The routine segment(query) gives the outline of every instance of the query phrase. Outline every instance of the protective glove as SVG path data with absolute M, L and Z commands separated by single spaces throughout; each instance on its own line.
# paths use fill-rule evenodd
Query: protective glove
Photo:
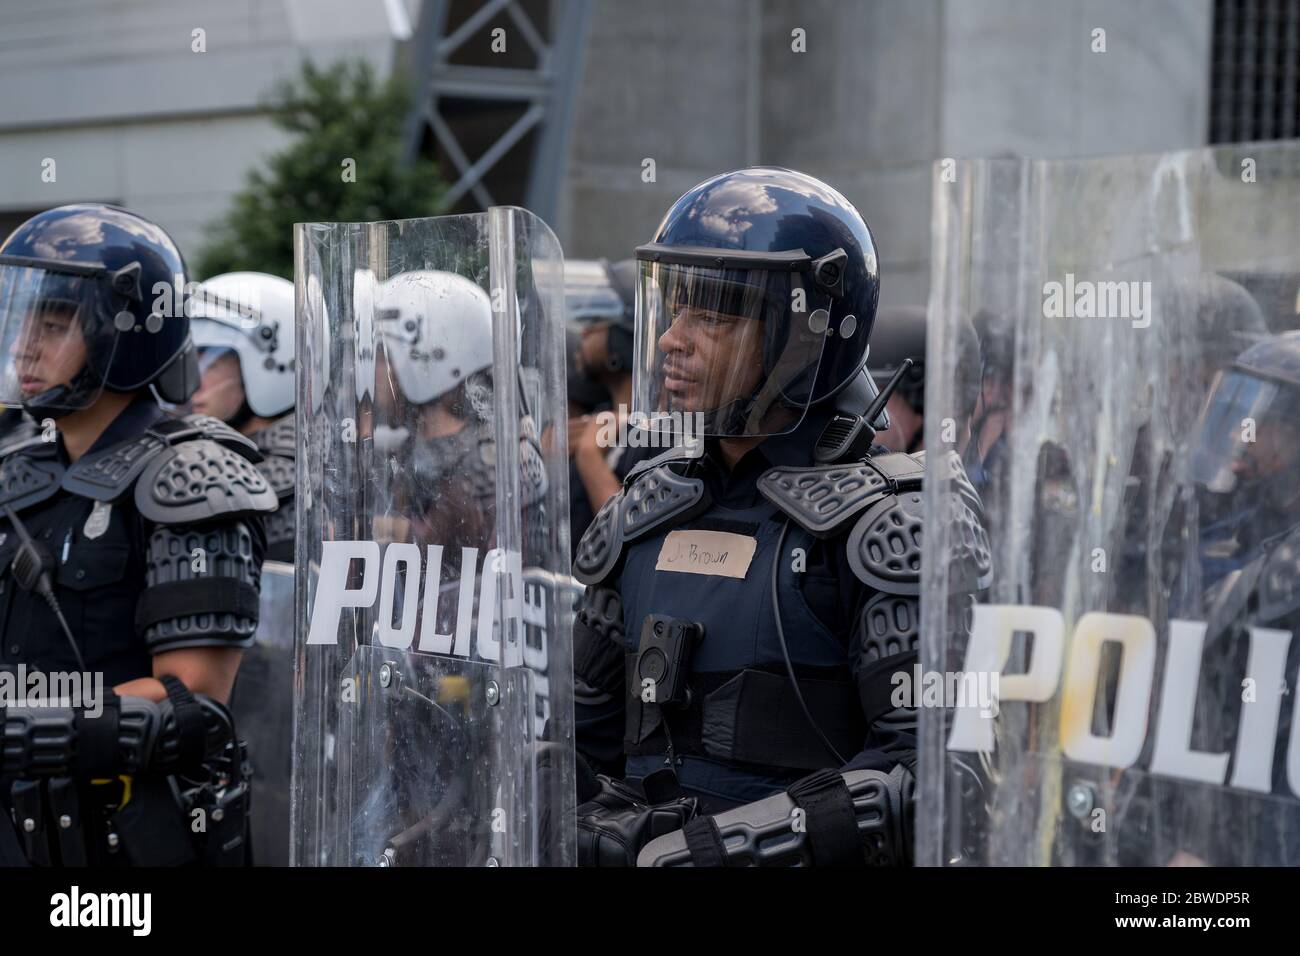
M 577 808 L 579 866 L 616 867 L 634 867 L 641 848 L 655 838 L 680 829 L 699 812 L 696 798 L 682 796 L 671 771 L 660 771 L 644 780 L 646 796 L 627 783 L 602 775 L 594 775 L 599 789 Z M 671 782 L 659 774 L 669 774 Z

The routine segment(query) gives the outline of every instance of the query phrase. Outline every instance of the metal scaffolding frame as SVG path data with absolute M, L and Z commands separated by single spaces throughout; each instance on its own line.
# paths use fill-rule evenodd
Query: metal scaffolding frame
M 454 167 L 455 178 L 446 196 L 449 209 L 468 193 L 482 210 L 499 203 L 484 184 L 485 175 L 536 128 L 538 134 L 526 142 L 531 146 L 523 205 L 558 230 L 559 196 L 566 158 L 574 101 L 582 72 L 582 62 L 591 7 L 591 0 L 549 0 L 549 43 L 517 0 L 486 0 L 466 19 L 448 33 L 451 0 L 424 0 L 413 44 L 412 67 L 420 87 L 407 131 L 407 157 L 415 158 L 428 129 Z M 468 157 L 441 108 L 443 101 L 451 98 L 488 103 L 513 102 L 526 107 L 523 113 L 477 158 Z M 503 12 L 536 56 L 535 68 L 526 69 L 450 63 L 452 56 L 482 28 Z

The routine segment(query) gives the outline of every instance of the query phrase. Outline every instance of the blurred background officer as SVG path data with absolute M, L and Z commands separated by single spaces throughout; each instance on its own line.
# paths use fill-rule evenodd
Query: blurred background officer
M 636 261 L 629 258 L 615 263 L 599 263 L 618 308 L 597 313 L 584 312 L 582 303 L 570 303 L 569 368 L 571 417 L 569 423 L 571 541 L 576 553 L 577 543 L 598 510 L 622 488 L 622 481 L 637 462 L 645 456 L 645 450 L 616 442 L 602 444 L 601 435 L 618 434 L 618 422 L 625 421 L 631 405 L 635 306 Z M 591 284 L 578 282 L 577 292 Z
M 1192 466 L 1206 518 L 1202 528 L 1203 583 L 1208 589 L 1226 576 L 1240 578 L 1240 570 L 1255 564 L 1285 541 L 1300 522 L 1300 331 L 1265 339 L 1242 353 L 1215 380 L 1201 420 L 1201 430 Z M 1260 582 L 1276 589 L 1283 586 L 1300 600 L 1300 579 Z
M 878 389 L 883 388 L 908 358 L 914 363 L 887 400 L 886 409 L 890 424 L 876 436 L 876 441 L 890 451 L 913 452 L 924 448 L 924 414 L 926 327 L 926 310 L 921 305 L 880 310 L 873 330 L 867 367 Z
M 377 336 L 384 345 L 376 354 L 376 424 L 385 430 L 379 443 L 397 463 L 393 471 L 404 478 L 394 482 L 392 515 L 412 515 L 409 534 L 395 526 L 393 540 L 443 544 L 448 574 L 455 576 L 460 547 L 490 547 L 495 507 L 494 450 L 492 440 L 492 309 L 486 292 L 473 281 L 451 272 L 421 270 L 399 273 L 382 283 L 377 300 Z
M 99 672 L 108 687 L 101 699 L 69 701 L 68 706 L 8 709 L 0 795 L 10 813 L 0 815 L 0 854 L 8 863 L 157 865 L 244 862 L 246 793 L 226 700 L 257 623 L 259 578 L 264 546 L 262 515 L 274 509 L 276 496 L 254 464 L 260 456 L 252 442 L 212 417 L 167 418 L 156 399 L 184 403 L 197 385 L 198 374 L 185 305 L 185 263 L 165 231 L 126 210 L 100 205 L 71 205 L 38 214 L 20 226 L 0 248 L 0 399 L 58 427 L 50 442 L 43 433 L 6 453 L 0 471 L 0 663 L 42 672 Z M 207 825 L 201 834 L 192 827 L 197 808 Z
M 1300 664 L 1300 645 L 1290 637 L 1300 626 L 1300 331 L 1262 339 L 1236 357 L 1216 378 L 1201 415 L 1191 463 L 1191 476 L 1213 519 L 1202 530 L 1202 582 L 1197 605 L 1183 609 L 1181 617 L 1204 621 L 1201 677 L 1196 686 L 1195 721 L 1189 746 L 1196 751 L 1234 755 L 1230 775 L 1237 789 L 1290 796 L 1294 789 L 1286 760 L 1273 758 L 1295 748 L 1292 677 Z M 1248 854 L 1295 864 L 1300 859 L 1300 817 L 1287 801 L 1279 800 L 1274 813 L 1250 813 L 1247 799 L 1206 800 L 1201 794 L 1174 790 L 1151 794 L 1151 822 L 1139 830 L 1166 853 L 1177 849 L 1176 863 L 1195 864 L 1223 858 L 1229 840 L 1238 851 L 1242 841 L 1260 848 Z M 1255 744 L 1253 758 L 1241 746 L 1253 728 L 1273 738 Z M 1253 666 L 1257 674 L 1278 674 L 1278 681 L 1251 678 Z M 1176 842 L 1163 832 L 1168 828 L 1180 834 Z M 1249 724 L 1247 719 L 1263 714 L 1263 721 Z
M 257 466 L 277 496 L 278 508 L 265 518 L 266 559 L 261 582 L 260 623 L 253 643 L 245 652 L 230 705 L 247 746 L 252 773 L 251 829 L 254 861 L 260 865 L 288 865 L 289 802 L 292 755 L 293 571 L 295 540 L 296 432 L 293 411 L 295 400 L 295 303 L 293 283 L 276 276 L 254 272 L 235 272 L 212 277 L 200 285 L 188 301 L 192 335 L 199 357 L 200 383 L 191 403 L 193 411 L 218 418 L 254 441 L 263 457 Z
M 264 458 L 259 465 L 275 492 L 281 506 L 266 521 L 267 559 L 293 562 L 296 461 L 295 423 L 291 414 L 295 400 L 295 367 L 294 286 L 290 281 L 264 273 L 238 272 L 216 276 L 204 282 L 189 302 L 193 340 L 198 350 L 201 381 L 191 403 L 195 412 L 216 417 L 255 441 Z
M 977 491 L 1001 479 L 1007 460 L 1005 433 L 1011 409 L 1013 381 L 1014 337 L 1010 319 L 983 308 L 971 320 L 978 339 L 979 370 L 978 387 L 970 423 L 968 440 L 963 452 L 963 464 L 970 481 Z
M 876 442 L 887 450 L 911 452 L 922 450 L 925 445 L 925 412 L 927 312 L 921 305 L 879 310 L 872 334 L 867 369 L 878 389 L 883 389 L 907 358 L 914 363 L 887 400 L 889 427 L 877 433 Z M 962 447 L 968 434 L 968 422 L 976 402 L 978 383 L 965 365 L 978 355 L 979 340 L 970 321 L 962 321 L 956 375 L 960 385 L 961 403 L 958 417 L 944 443 L 950 447 Z
M 908 862 L 915 714 L 890 701 L 890 674 L 916 660 L 923 454 L 869 454 L 882 402 L 864 368 L 878 300 L 877 252 L 873 237 L 855 208 L 829 185 L 792 170 L 759 167 L 718 176 L 690 190 L 668 211 L 651 244 L 640 247 L 637 322 L 647 347 L 634 382 L 634 409 L 657 415 L 699 416 L 704 447 L 674 449 L 638 465 L 591 525 L 579 546 L 574 573 L 589 588 L 574 632 L 578 751 L 602 776 L 581 773 L 580 855 L 590 865 L 628 865 L 654 836 L 672 837 L 643 863 L 854 864 Z M 969 542 L 985 541 L 973 492 L 966 487 L 953 519 L 970 525 Z M 872 813 L 859 816 L 853 801 L 870 790 Z M 807 825 L 792 832 L 792 813 Z

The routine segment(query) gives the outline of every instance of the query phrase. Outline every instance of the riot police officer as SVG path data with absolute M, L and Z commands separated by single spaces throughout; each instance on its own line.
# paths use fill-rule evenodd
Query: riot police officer
M 200 284 L 187 301 L 192 337 L 198 352 L 200 383 L 190 403 L 195 412 L 220 419 L 255 442 L 263 457 L 257 465 L 277 496 L 278 509 L 265 517 L 266 560 L 261 579 L 260 625 L 253 645 L 246 650 L 230 705 L 249 751 L 252 794 L 251 829 L 254 861 L 260 865 L 287 865 L 291 763 L 293 627 L 288 617 L 293 601 L 296 469 L 294 335 L 294 284 L 279 277 L 257 272 L 236 272 L 215 276 Z
M 923 455 L 871 450 L 883 402 L 864 368 L 878 300 L 877 253 L 873 237 L 856 209 L 828 184 L 785 168 L 750 168 L 715 177 L 690 190 L 669 210 L 650 244 L 639 247 L 638 328 L 641 342 L 633 408 L 653 417 L 698 416 L 703 454 L 674 448 L 636 467 L 582 538 L 574 572 L 588 589 L 575 631 L 578 751 L 601 776 L 589 776 L 578 815 L 583 862 L 662 864 L 900 864 L 910 861 L 911 788 L 916 749 L 914 714 L 891 699 L 891 676 L 916 660 Z M 987 585 L 988 553 L 975 493 L 959 480 L 951 515 L 968 527 L 972 551 L 953 560 L 971 564 Z
M 490 540 L 495 503 L 490 425 L 492 410 L 492 321 L 490 301 L 480 286 L 455 273 L 418 269 L 398 274 L 383 282 L 377 295 L 376 332 L 382 347 L 376 353 L 377 425 L 393 436 L 382 443 L 385 452 L 401 463 L 395 468 L 406 480 L 394 482 L 392 513 L 413 515 L 410 530 L 398 529 L 393 539 L 444 543 L 449 562 L 457 546 L 485 547 Z M 440 507 L 443 499 L 462 503 L 457 509 Z
M 1216 537 L 1224 546 L 1220 557 L 1232 572 L 1259 560 L 1262 554 L 1272 549 L 1300 520 L 1300 375 L 1300 332 L 1293 332 L 1265 340 L 1240 354 L 1228 369 L 1216 379 L 1202 416 L 1201 434 L 1193 460 L 1193 475 L 1205 498 L 1222 498 L 1227 504 L 1216 511 Z M 1212 584 L 1223 575 L 1216 572 L 1207 583 Z
M 17 827 L 0 837 L 0 852 L 8 863 L 158 865 L 243 862 L 246 790 L 225 698 L 257 623 L 259 575 L 264 547 L 262 516 L 275 508 L 275 494 L 255 465 L 260 457 L 255 444 L 218 420 L 201 415 L 169 420 L 157 402 L 184 403 L 197 385 L 197 366 L 185 310 L 185 263 L 164 230 L 124 209 L 81 203 L 52 209 L 27 220 L 0 247 L 0 350 L 5 404 L 20 405 L 35 422 L 54 425 L 5 452 L 0 471 L 0 664 L 21 673 L 102 675 L 103 693 L 7 709 L 0 797 Z
M 296 478 L 296 445 L 293 415 L 295 379 L 294 362 L 294 290 L 292 282 L 265 273 L 236 272 L 216 276 L 203 282 L 189 301 L 193 341 L 198 350 L 201 379 L 191 403 L 196 413 L 219 418 L 255 442 L 264 457 L 258 466 L 269 481 L 280 503 L 278 510 L 266 519 L 267 559 L 292 563 L 294 542 L 294 490 Z
M 1174 588 L 1173 602 L 1186 590 L 1196 604 L 1171 607 L 1172 614 L 1204 622 L 1203 672 L 1196 687 L 1195 722 L 1190 743 L 1193 749 L 1222 755 L 1235 789 L 1210 798 L 1150 787 L 1144 802 L 1155 805 L 1144 824 L 1133 828 L 1146 839 L 1136 841 L 1135 858 L 1176 850 L 1175 863 L 1199 863 L 1246 858 L 1287 866 L 1300 862 L 1300 817 L 1288 799 L 1279 799 L 1267 815 L 1252 808 L 1251 791 L 1290 797 L 1296 781 L 1288 778 L 1287 746 L 1294 757 L 1294 676 L 1300 663 L 1300 647 L 1292 636 L 1300 626 L 1300 331 L 1265 338 L 1242 352 L 1216 376 L 1201 416 L 1189 467 L 1202 509 L 1198 532 L 1209 535 L 1216 553 L 1208 558 L 1202 541 L 1199 589 Z M 1265 633 L 1273 642 L 1279 672 L 1250 667 Z M 1252 759 L 1235 743 L 1253 732 L 1275 732 Z M 1274 718 L 1251 725 L 1247 719 L 1272 708 Z

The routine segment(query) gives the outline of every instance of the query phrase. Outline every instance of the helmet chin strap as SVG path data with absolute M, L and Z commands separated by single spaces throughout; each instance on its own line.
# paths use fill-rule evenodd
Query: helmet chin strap
M 751 435 L 744 430 L 759 403 L 768 398 L 767 377 L 755 385 L 748 396 L 735 399 L 705 414 L 707 419 L 711 420 L 717 430 L 717 437 L 730 438 L 759 437 L 762 432 Z M 787 401 L 782 392 L 777 401 L 770 401 L 765 416 L 778 407 L 784 407 L 797 410 L 801 407 Z M 706 422 L 705 432 L 711 434 L 711 430 Z
M 89 406 L 102 388 L 102 380 L 86 365 L 75 375 L 69 385 L 59 385 L 44 391 L 22 403 L 26 412 L 39 422 L 45 418 L 59 419 L 70 413 Z
M 706 413 L 705 434 L 711 434 L 719 438 L 745 438 L 744 429 L 757 401 L 759 389 L 757 386 L 749 396 L 733 400 Z
M 241 403 L 240 407 L 236 412 L 233 417 L 226 422 L 232 428 L 239 430 L 251 420 L 253 416 L 253 412 L 246 398 Z

